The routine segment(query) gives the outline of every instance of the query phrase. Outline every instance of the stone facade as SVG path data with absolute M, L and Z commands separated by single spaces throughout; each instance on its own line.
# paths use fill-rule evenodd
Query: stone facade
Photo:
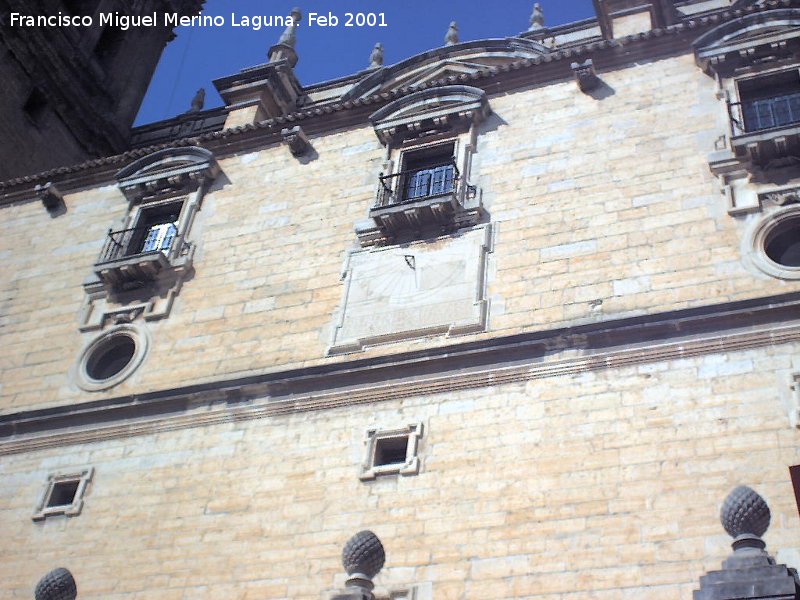
M 787 467 L 800 463 L 798 365 L 800 287 L 791 254 L 797 176 L 789 122 L 742 146 L 729 120 L 726 90 L 745 90 L 722 66 L 743 47 L 760 61 L 743 69 L 798 70 L 800 2 L 604 3 L 596 22 L 530 31 L 504 41 L 463 42 L 325 85 L 304 87 L 295 80 L 290 35 L 271 50 L 271 63 L 215 82 L 229 106 L 197 114 L 194 138 L 169 138 L 190 116 L 142 128 L 132 139 L 169 140 L 95 161 L 0 184 L 0 253 L 2 257 L 0 331 L 0 529 L 11 534 L 0 564 L 0 592 L 29 598 L 38 578 L 56 566 L 70 568 L 82 599 L 327 598 L 346 584 L 338 556 L 345 541 L 362 528 L 376 532 L 386 549 L 386 565 L 375 579 L 377 596 L 428 598 L 691 598 L 702 574 L 718 566 L 730 544 L 716 517 L 723 498 L 737 484 L 751 485 L 768 500 L 774 517 L 764 540 L 778 560 L 800 568 L 800 523 Z M 80 514 L 31 517 L 79 484 Z M 404 455 L 402 444 L 375 450 L 374 432 L 415 435 Z M 783 50 L 769 61 L 761 58 L 764 43 Z M 758 162 L 768 148 L 777 162 Z

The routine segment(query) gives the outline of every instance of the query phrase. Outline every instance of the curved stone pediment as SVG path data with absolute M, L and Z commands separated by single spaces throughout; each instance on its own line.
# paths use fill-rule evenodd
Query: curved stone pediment
M 472 123 L 482 121 L 490 112 L 486 93 L 478 88 L 460 85 L 452 85 L 425 89 L 402 97 L 386 105 L 371 115 L 370 120 L 379 138 L 385 144 L 392 140 L 396 141 L 424 132 L 458 131 L 467 130 Z
M 507 38 L 472 41 L 440 48 L 419 54 L 394 65 L 376 70 L 360 81 L 342 97 L 342 101 L 352 100 L 404 88 L 413 88 L 431 81 L 440 80 L 450 76 L 475 73 L 528 58 L 540 57 L 551 52 L 548 48 L 537 42 L 522 38 Z
M 146 195 L 156 195 L 162 193 L 184 191 L 204 179 L 213 179 L 220 171 L 212 152 L 197 146 L 188 147 L 172 148 L 156 151 L 137 160 L 119 171 L 115 176 L 122 191 L 129 200 L 139 200 Z
M 723 23 L 698 38 L 693 44 L 697 64 L 705 71 L 725 74 L 757 58 L 760 52 L 775 55 L 788 55 L 797 54 L 800 47 L 800 9 L 776 9 L 746 15 Z

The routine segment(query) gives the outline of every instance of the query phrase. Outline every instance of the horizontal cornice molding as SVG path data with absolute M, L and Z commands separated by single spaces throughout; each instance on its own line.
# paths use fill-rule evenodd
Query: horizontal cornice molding
M 528 334 L 501 337 L 382 357 L 363 359 L 226 380 L 92 402 L 0 416 L 0 455 L 151 433 L 340 407 L 531 380 L 774 345 L 800 341 L 800 293 L 779 296 L 603 322 Z

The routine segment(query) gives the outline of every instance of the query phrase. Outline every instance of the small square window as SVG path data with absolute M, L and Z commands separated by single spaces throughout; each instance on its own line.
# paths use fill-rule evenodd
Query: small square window
M 64 481 L 54 483 L 47 502 L 47 508 L 69 506 L 75 502 L 75 497 L 77 493 L 80 481 Z
M 47 483 L 33 516 L 33 520 L 38 521 L 54 515 L 76 516 L 81 512 L 83 505 L 83 497 L 87 485 L 93 474 L 93 467 L 83 469 L 52 474 L 48 478 Z
M 377 439 L 375 443 L 375 457 L 374 462 L 375 466 L 383 466 L 406 463 L 407 451 L 409 439 L 408 434 L 403 436 Z
M 406 475 L 413 475 L 419 472 L 420 463 L 418 455 L 418 448 L 423 429 L 422 423 L 413 423 L 399 429 L 371 429 L 367 431 L 365 459 L 360 476 L 361 480 L 371 480 L 378 476 L 395 474 Z

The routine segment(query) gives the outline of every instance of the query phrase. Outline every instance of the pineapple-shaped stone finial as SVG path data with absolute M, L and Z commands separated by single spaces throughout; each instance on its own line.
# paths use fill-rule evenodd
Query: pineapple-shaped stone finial
M 749 487 L 745 486 L 737 486 L 724 500 L 720 513 L 721 522 L 728 534 L 735 538 L 747 535 L 759 538 L 767 531 L 770 523 L 770 510 L 766 502 L 759 494 Z
M 40 579 L 35 589 L 35 600 L 75 600 L 77 596 L 77 588 L 76 583 L 70 571 L 65 568 L 61 567 L 49 572 Z
M 344 546 L 342 554 L 342 563 L 350 579 L 362 579 L 371 580 L 381 569 L 385 562 L 385 551 L 379 538 L 372 531 L 364 530 L 354 535 Z

